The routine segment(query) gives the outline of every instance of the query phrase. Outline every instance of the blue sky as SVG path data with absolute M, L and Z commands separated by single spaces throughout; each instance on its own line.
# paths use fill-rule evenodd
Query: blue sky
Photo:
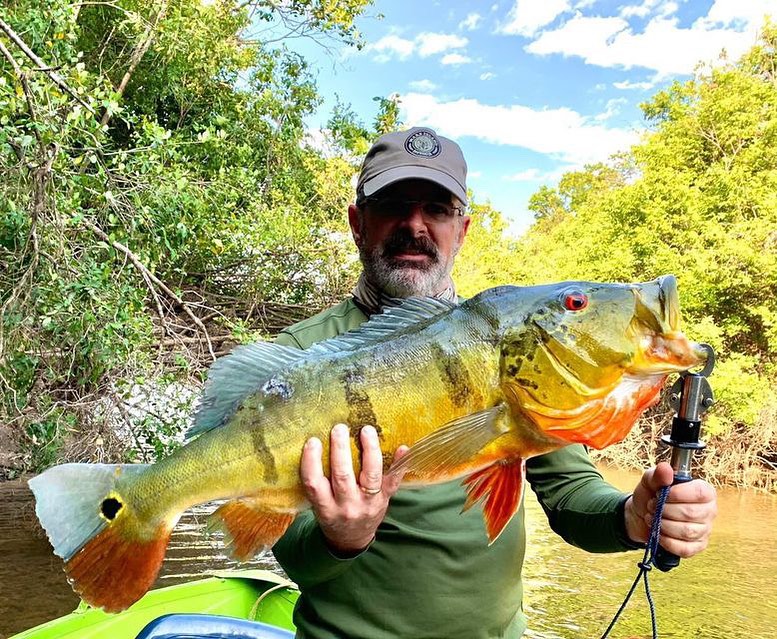
M 325 103 L 309 123 L 314 136 L 327 137 L 323 128 L 339 95 L 365 121 L 371 121 L 377 109 L 372 97 L 399 94 L 403 121 L 408 126 L 429 126 L 461 143 L 469 166 L 469 186 L 478 202 L 488 200 L 510 220 L 512 230 L 518 234 L 532 222 L 527 199 L 543 184 L 555 184 L 562 173 L 601 160 L 637 141 L 644 128 L 639 104 L 676 79 L 688 79 L 699 62 L 716 65 L 723 48 L 733 60 L 753 45 L 765 14 L 777 15 L 777 0 L 634 0 L 625 3 L 600 0 L 505 0 L 486 2 L 415 0 L 378 0 L 357 23 L 368 45 L 361 51 L 338 46 L 333 51 L 301 38 L 292 45 L 312 62 Z

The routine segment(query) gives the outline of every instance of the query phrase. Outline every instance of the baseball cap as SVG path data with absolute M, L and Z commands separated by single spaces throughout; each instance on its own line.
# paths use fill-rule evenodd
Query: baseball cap
M 431 129 L 423 127 L 415 127 L 405 131 L 388 133 L 380 137 L 369 150 L 363 161 L 357 184 L 357 192 L 369 197 L 393 183 L 407 179 L 423 179 L 436 183 L 449 191 L 466 205 L 467 201 L 466 178 L 467 166 L 460 147 L 454 141 L 438 135 Z

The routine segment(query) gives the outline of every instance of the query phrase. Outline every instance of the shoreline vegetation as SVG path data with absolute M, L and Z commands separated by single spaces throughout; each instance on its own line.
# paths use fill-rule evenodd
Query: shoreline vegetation
M 114 0 L 106 2 L 11 0 L 0 7 L 0 478 L 11 478 L 66 461 L 154 461 L 177 445 L 209 365 L 237 344 L 262 339 L 347 295 L 357 276 L 357 261 L 349 240 L 345 212 L 352 195 L 351 178 L 374 136 L 402 127 L 399 98 L 378 97 L 373 122 L 361 123 L 348 104 L 338 103 L 324 132 L 324 149 L 303 123 L 322 101 L 307 61 L 291 48 L 300 33 L 328 47 L 364 46 L 354 22 L 370 5 L 369 0 L 220 1 L 182 0 Z M 472 193 L 472 226 L 453 275 L 463 297 L 503 283 L 530 285 L 561 280 L 645 281 L 669 272 L 677 275 L 686 334 L 715 348 L 719 361 L 710 379 L 717 401 L 702 423 L 707 449 L 695 459 L 694 470 L 714 483 L 777 491 L 777 26 L 767 21 L 756 45 L 738 61 L 723 59 L 715 68 L 699 67 L 693 78 L 659 91 L 642 105 L 647 128 L 639 144 L 605 162 L 564 174 L 554 187 L 542 186 L 530 200 L 535 222 L 524 236 L 512 237 L 501 213 Z M 670 454 L 657 443 L 672 421 L 664 405 L 652 409 L 623 443 L 594 454 L 598 461 L 636 470 Z

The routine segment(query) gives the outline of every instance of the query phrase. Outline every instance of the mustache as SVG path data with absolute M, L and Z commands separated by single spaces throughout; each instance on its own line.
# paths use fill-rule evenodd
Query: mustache
M 431 257 L 434 261 L 438 261 L 439 257 L 439 252 L 437 247 L 429 237 L 425 236 L 416 237 L 408 229 L 399 229 L 394 233 L 385 241 L 382 253 L 384 258 L 392 258 L 401 253 L 411 251 L 423 254 Z

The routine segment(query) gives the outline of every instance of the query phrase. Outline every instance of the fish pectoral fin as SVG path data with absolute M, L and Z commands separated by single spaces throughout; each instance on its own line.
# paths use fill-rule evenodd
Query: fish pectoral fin
M 442 481 L 463 475 L 459 470 L 464 466 L 483 448 L 510 430 L 508 411 L 506 404 L 499 404 L 491 408 L 455 419 L 416 442 L 401 459 L 397 460 L 389 469 L 388 473 L 396 473 L 403 472 L 412 475 L 414 480 L 423 481 Z
M 265 506 L 260 498 L 240 498 L 225 503 L 209 516 L 207 529 L 211 532 L 218 530 L 223 532 L 225 545 L 231 556 L 240 561 L 247 561 L 260 552 L 270 548 L 284 533 L 296 516 L 296 511 L 278 511 Z
M 484 502 L 482 508 L 488 537 L 490 545 L 497 539 L 520 506 L 523 490 L 525 474 L 525 460 L 519 457 L 500 460 L 466 477 L 462 483 L 468 493 L 462 512 L 467 510 L 480 501 Z

